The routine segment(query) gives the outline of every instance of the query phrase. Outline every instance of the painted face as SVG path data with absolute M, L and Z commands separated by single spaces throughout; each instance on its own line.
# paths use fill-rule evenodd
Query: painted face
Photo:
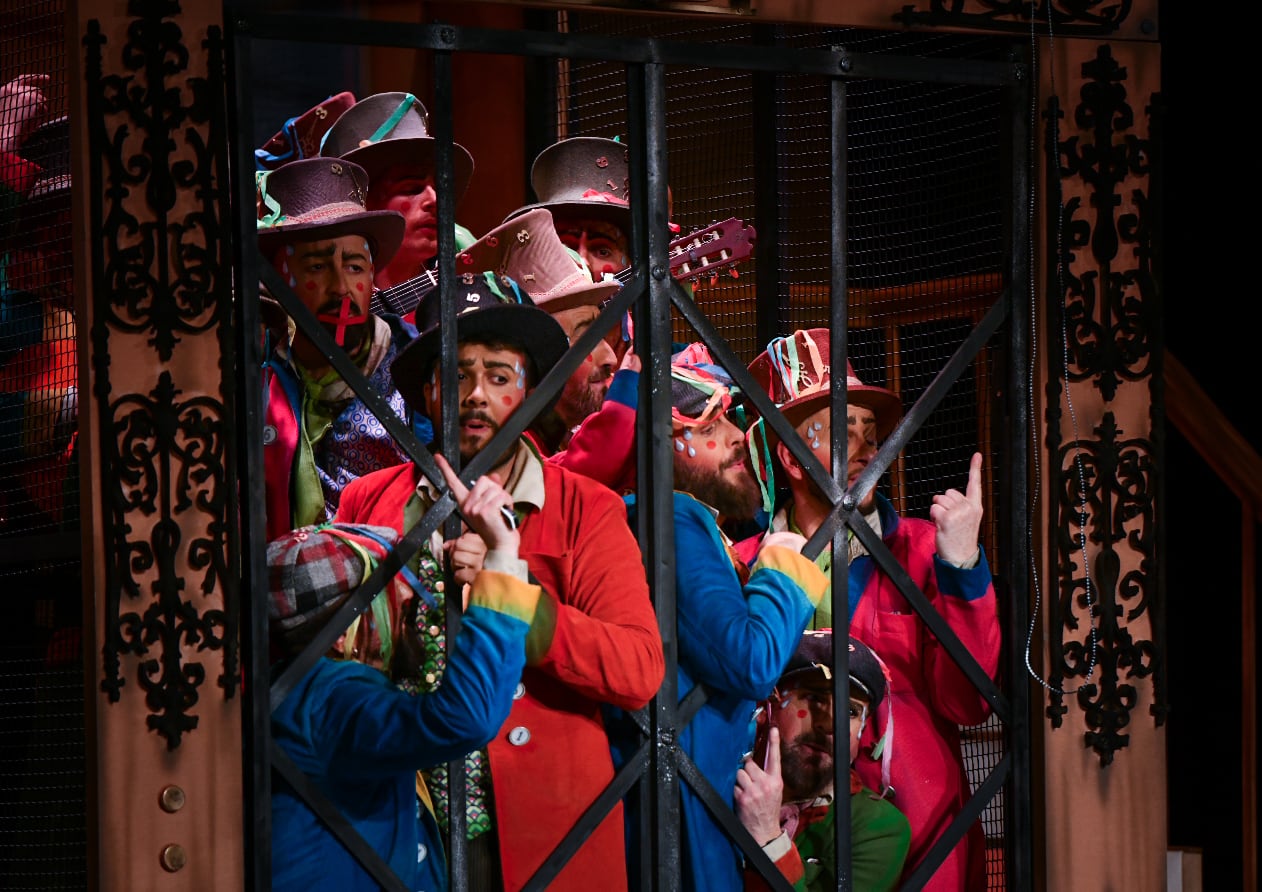
M 527 360 L 523 353 L 510 349 L 497 349 L 482 344 L 466 343 L 459 346 L 457 365 L 460 458 L 466 462 L 479 452 L 524 401 L 532 388 L 527 387 Z M 441 383 L 436 363 L 431 378 L 423 387 L 428 416 L 434 421 L 436 430 L 441 424 Z
M 392 210 L 401 213 L 406 221 L 403 243 L 389 264 L 378 271 L 378 286 L 384 288 L 413 278 L 425 270 L 426 264 L 438 253 L 437 216 L 437 200 L 432 171 L 417 164 L 398 164 L 389 168 L 371 183 L 365 205 L 370 210 Z
M 615 274 L 631 265 L 628 247 L 628 236 L 619 229 L 606 221 L 587 218 L 557 218 L 555 223 L 558 235 L 566 246 L 578 252 L 586 261 L 595 281 L 601 281 L 606 273 Z
M 785 799 L 800 800 L 818 794 L 832 782 L 834 769 L 833 704 L 832 681 L 816 671 L 796 680 L 791 687 L 778 691 L 774 698 L 770 719 L 780 731 L 782 765 Z
M 348 235 L 333 239 L 295 243 L 279 250 L 274 260 L 274 265 L 307 308 L 317 317 L 338 343 L 349 353 L 354 352 L 370 333 L 368 309 L 373 290 L 373 266 L 369 244 L 362 235 Z M 315 348 L 296 346 L 300 358 L 309 359 L 303 355 Z M 300 336 L 295 343 L 306 340 Z
M 852 485 L 859 473 L 865 469 L 877 452 L 876 419 L 872 410 L 856 405 L 848 405 L 848 452 L 847 485 Z M 830 450 L 831 434 L 830 409 L 826 406 L 813 413 L 797 427 L 799 433 L 826 469 L 830 466 L 831 458 Z M 865 514 L 871 510 L 875 500 L 875 489 L 872 489 L 858 507 Z
M 703 426 L 685 426 L 675 423 L 672 432 L 674 455 L 675 488 L 690 493 L 716 510 L 725 519 L 743 520 L 752 518 L 761 504 L 761 498 L 748 453 L 743 432 L 725 415 L 720 415 L 715 421 Z
M 555 410 L 566 426 L 572 428 L 600 409 L 619 360 L 606 338 L 598 343 L 577 368 L 564 385 Z M 600 308 L 593 306 L 580 306 L 550 314 L 562 327 L 571 344 L 588 330 L 600 314 Z

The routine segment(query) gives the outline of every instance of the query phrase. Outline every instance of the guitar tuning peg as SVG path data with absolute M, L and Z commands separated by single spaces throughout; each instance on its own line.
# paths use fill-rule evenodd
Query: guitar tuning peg
M 712 273 L 709 279 L 709 284 L 714 287 L 718 281 L 718 273 Z
M 739 272 L 736 268 L 732 268 L 730 271 L 731 278 L 735 279 L 739 278 Z

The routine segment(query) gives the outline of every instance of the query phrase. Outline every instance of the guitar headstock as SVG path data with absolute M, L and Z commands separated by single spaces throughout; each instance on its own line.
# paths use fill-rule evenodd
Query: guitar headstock
M 755 228 L 736 218 L 730 218 L 724 221 L 715 223 L 672 241 L 668 247 L 671 274 L 675 279 L 694 282 L 706 277 L 713 277 L 720 270 L 733 267 L 751 255 L 756 236 Z M 732 268 L 732 276 L 737 274 Z

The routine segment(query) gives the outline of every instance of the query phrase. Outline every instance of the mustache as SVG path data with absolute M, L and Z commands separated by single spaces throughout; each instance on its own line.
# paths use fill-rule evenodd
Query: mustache
M 470 421 L 479 421 L 498 429 L 499 425 L 486 413 L 480 410 L 472 410 L 460 414 L 458 420 L 461 425 L 468 423 Z
M 795 745 L 801 746 L 808 745 L 828 751 L 832 751 L 832 739 L 825 735 L 812 732 L 808 732 L 798 736 L 794 741 Z

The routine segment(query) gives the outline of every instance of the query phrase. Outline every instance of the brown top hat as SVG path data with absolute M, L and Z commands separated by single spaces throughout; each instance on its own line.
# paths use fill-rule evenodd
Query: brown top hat
M 457 343 L 478 336 L 519 344 L 535 365 L 536 373 L 540 379 L 559 361 L 569 347 L 568 340 L 560 324 L 547 313 L 533 304 L 511 280 L 484 272 L 463 272 L 457 278 Z M 396 388 L 409 407 L 425 412 L 424 389 L 441 349 L 441 288 L 434 288 L 424 295 L 416 309 L 416 323 L 420 334 L 403 349 L 391 365 L 390 372 Z
M 798 329 L 790 336 L 771 339 L 766 350 L 747 367 L 753 378 L 775 403 L 794 427 L 815 411 L 829 404 L 831 379 L 829 369 L 830 333 L 826 328 Z M 901 415 L 901 403 L 897 395 L 885 388 L 863 384 L 847 362 L 847 403 L 870 409 L 875 414 L 878 440 L 883 440 L 895 427 Z M 779 441 L 774 431 L 769 426 L 766 432 L 771 444 Z
M 588 268 L 581 258 L 562 243 L 556 232 L 551 212 L 544 208 L 537 208 L 510 219 L 494 229 L 456 257 L 457 272 L 491 271 L 498 276 L 507 275 L 528 295 L 535 305 L 552 313 L 585 305 L 600 306 L 621 288 L 621 283 L 610 280 L 594 283 Z
M 370 181 L 380 178 L 390 166 L 402 162 L 417 162 L 432 171 L 434 167 L 436 141 L 429 130 L 427 110 L 414 95 L 404 92 L 385 92 L 364 98 L 342 114 L 325 135 L 319 154 L 328 157 L 343 157 L 360 165 L 367 171 Z M 463 196 L 474 168 L 473 157 L 463 146 L 453 142 L 454 195 L 457 202 Z
M 532 165 L 531 184 L 538 201 L 513 211 L 507 220 L 533 209 L 542 207 L 608 221 L 629 234 L 631 223 L 629 201 L 629 167 L 627 146 L 617 140 L 595 137 L 572 137 L 553 144 L 539 153 Z
M 262 147 L 255 150 L 256 165 L 260 169 L 272 170 L 292 161 L 319 155 L 320 145 L 324 136 L 336 120 L 355 103 L 354 95 L 347 90 L 331 96 L 301 114 L 286 121 L 282 128 L 265 142 Z
M 367 211 L 363 205 L 368 181 L 367 175 L 359 165 L 340 159 L 317 157 L 290 162 L 273 171 L 258 174 L 258 191 L 261 215 L 258 224 L 259 249 L 269 260 L 278 246 L 300 240 L 307 241 L 336 238 L 347 235 L 362 235 L 369 241 L 375 266 L 382 266 L 389 262 L 401 245 L 404 229 L 404 217 L 395 211 Z

